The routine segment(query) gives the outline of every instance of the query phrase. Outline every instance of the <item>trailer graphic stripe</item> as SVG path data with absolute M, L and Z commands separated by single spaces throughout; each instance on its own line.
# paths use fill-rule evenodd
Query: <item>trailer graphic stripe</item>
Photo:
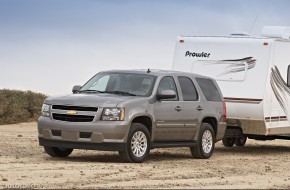
M 244 98 L 240 98 L 228 97 L 224 97 L 224 100 L 227 102 L 242 103 L 247 103 L 258 104 L 262 102 L 263 100 L 264 99 L 260 99 Z
M 271 68 L 270 83 L 274 94 L 276 98 L 283 110 L 286 115 L 287 119 L 289 119 L 289 110 L 288 110 L 290 105 L 289 105 L 290 89 L 282 77 L 277 66 L 274 66 L 274 68 Z
M 255 59 L 252 57 L 247 57 L 239 59 L 219 60 L 198 60 L 206 64 L 220 64 L 227 65 L 224 69 L 224 71 L 218 74 L 217 77 L 233 73 L 237 73 L 240 72 L 245 71 L 245 69 L 249 70 L 255 67 L 256 63 L 256 59 Z M 246 64 L 246 69 L 245 67 Z
M 283 119 L 288 117 L 284 116 L 274 116 L 272 117 L 265 117 L 265 119 L 276 119 L 283 118 Z
M 268 122 L 284 121 L 287 121 L 287 117 L 285 116 L 275 116 L 271 117 L 265 117 L 265 121 Z

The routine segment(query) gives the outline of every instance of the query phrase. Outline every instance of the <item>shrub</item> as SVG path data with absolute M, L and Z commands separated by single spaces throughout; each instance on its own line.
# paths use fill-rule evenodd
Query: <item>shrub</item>
M 4 90 L 0 90 L 0 124 L 12 124 L 22 122 L 35 121 L 40 116 L 41 112 L 41 107 L 44 100 L 47 96 L 43 94 L 39 93 L 35 93 L 31 91 L 26 91 L 14 90 L 2 89 Z

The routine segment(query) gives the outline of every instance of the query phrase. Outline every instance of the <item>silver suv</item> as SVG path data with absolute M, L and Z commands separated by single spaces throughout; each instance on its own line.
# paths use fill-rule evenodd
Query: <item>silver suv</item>
M 54 157 L 66 157 L 75 149 L 83 149 L 117 151 L 123 160 L 127 162 L 143 162 L 149 154 L 150 149 L 168 147 L 190 147 L 193 157 L 203 159 L 212 156 L 215 142 L 222 139 L 224 135 L 226 124 L 225 106 L 222 95 L 216 82 L 210 78 L 190 73 L 154 70 L 140 70 L 136 71 L 130 70 L 126 71 L 113 71 L 101 72 L 97 74 L 82 86 L 74 86 L 72 95 L 46 98 L 42 108 L 42 116 L 38 119 L 39 144 L 44 147 L 47 154 Z

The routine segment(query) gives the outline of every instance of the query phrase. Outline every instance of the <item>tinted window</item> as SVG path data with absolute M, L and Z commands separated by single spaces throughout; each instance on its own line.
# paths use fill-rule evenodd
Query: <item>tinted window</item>
M 198 98 L 198 96 L 194 85 L 191 79 L 187 77 L 178 77 L 178 80 L 180 84 L 181 89 L 183 96 L 183 100 L 186 101 L 196 101 Z
M 176 85 L 174 81 L 173 77 L 167 76 L 165 77 L 163 77 L 160 82 L 158 88 L 158 93 L 159 93 L 164 90 L 171 90 L 175 91 L 176 95 L 176 97 L 172 99 L 167 99 L 170 100 L 178 100 L 178 95 Z
M 196 80 L 202 91 L 204 95 L 208 101 L 222 101 L 222 99 L 218 90 L 215 84 L 211 79 L 197 78 L 196 79 Z
M 84 85 L 80 91 L 84 93 L 84 92 L 89 91 L 92 93 L 92 91 L 96 91 L 96 93 L 107 93 L 124 94 L 128 93 L 137 96 L 150 96 L 152 93 L 156 78 L 156 76 L 149 75 L 145 74 L 125 73 L 109 73 L 103 72 L 105 73 L 100 73 L 96 75 L 89 81 Z

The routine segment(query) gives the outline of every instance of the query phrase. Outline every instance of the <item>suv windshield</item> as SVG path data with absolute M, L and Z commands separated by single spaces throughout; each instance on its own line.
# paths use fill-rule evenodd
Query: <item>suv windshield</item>
M 155 83 L 156 77 L 151 75 L 146 74 L 124 73 L 100 73 L 96 75 L 90 80 L 81 88 L 80 92 L 87 92 L 108 93 L 135 96 L 146 96 L 146 97 L 150 96 Z

